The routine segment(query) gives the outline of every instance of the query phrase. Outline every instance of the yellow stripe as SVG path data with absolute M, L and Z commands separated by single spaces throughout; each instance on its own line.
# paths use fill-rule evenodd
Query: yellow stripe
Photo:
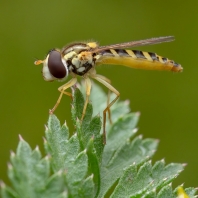
M 113 49 L 110 49 L 111 52 L 114 56 L 119 57 L 118 53 Z
M 143 52 L 142 50 L 143 55 L 145 56 L 147 60 L 153 62 L 153 60 L 149 54 L 147 53 L 149 52 Z
M 137 59 L 137 57 L 132 50 L 125 50 L 132 58 Z

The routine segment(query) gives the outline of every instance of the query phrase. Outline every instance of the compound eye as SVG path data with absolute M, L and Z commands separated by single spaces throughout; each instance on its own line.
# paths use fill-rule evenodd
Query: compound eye
M 56 78 L 61 79 L 67 76 L 67 71 L 65 66 L 62 61 L 61 53 L 58 51 L 54 50 L 50 52 L 49 51 L 48 63 L 48 67 L 51 74 L 52 75 Z

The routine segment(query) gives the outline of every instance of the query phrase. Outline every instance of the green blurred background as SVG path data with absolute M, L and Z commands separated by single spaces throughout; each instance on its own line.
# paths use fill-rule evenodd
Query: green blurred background
M 48 50 L 55 47 L 62 48 L 65 44 L 75 41 L 85 41 L 95 40 L 104 45 L 161 36 L 173 35 L 177 38 L 175 42 L 143 47 L 138 49 L 154 52 L 181 63 L 185 72 L 177 74 L 170 72 L 135 70 L 126 67 L 114 66 L 102 66 L 97 69 L 98 73 L 110 78 L 114 87 L 121 92 L 121 100 L 130 99 L 132 111 L 141 111 L 140 121 L 138 125 L 139 131 L 145 137 L 150 137 L 160 139 L 159 149 L 155 155 L 154 160 L 165 158 L 166 162 L 179 162 L 189 164 L 173 184 L 176 185 L 185 182 L 185 187 L 198 185 L 198 176 L 197 172 L 198 162 L 198 146 L 197 142 L 198 136 L 198 60 L 198 0 L 190 0 L 185 3 L 170 0 L 164 1 L 155 0 L 151 1 L 113 0 L 106 1 L 76 0 L 69 1 L 65 0 L 53 1 L 46 0 L 24 1 L 8 1 L 2 0 L 0 4 L 0 77 L 1 100 L 0 105 L 1 112 L 0 117 L 0 178 L 9 183 L 6 174 L 10 151 L 15 151 L 18 143 L 18 133 L 34 148 L 38 144 L 43 152 L 42 139 L 44 132 L 44 126 L 48 118 L 48 110 L 53 107 L 59 94 L 57 88 L 64 83 L 50 83 L 43 80 L 41 73 L 42 66 L 34 66 L 35 57 L 43 59 Z M 69 97 L 64 97 L 59 107 L 55 113 L 63 123 L 66 119 L 68 124 L 72 128 L 71 122 L 70 105 L 71 101 Z

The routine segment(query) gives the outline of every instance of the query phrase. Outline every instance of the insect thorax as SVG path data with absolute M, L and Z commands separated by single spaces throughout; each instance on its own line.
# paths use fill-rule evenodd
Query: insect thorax
M 76 74 L 81 76 L 87 73 L 95 64 L 96 58 L 96 54 L 94 53 L 89 52 L 90 47 L 85 44 L 78 43 L 80 44 L 73 45 L 63 51 L 64 59 L 66 61 L 69 72 L 72 72 Z

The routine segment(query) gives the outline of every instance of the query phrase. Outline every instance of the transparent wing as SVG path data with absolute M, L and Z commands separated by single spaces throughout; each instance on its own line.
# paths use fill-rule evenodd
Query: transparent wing
M 144 40 L 134 41 L 123 43 L 110 45 L 106 46 L 102 46 L 91 50 L 92 53 L 100 52 L 101 51 L 111 49 L 124 49 L 134 47 L 140 46 L 149 45 L 157 44 L 165 42 L 170 42 L 174 40 L 174 36 L 165 36 L 167 37 L 162 37 L 146 39 Z

